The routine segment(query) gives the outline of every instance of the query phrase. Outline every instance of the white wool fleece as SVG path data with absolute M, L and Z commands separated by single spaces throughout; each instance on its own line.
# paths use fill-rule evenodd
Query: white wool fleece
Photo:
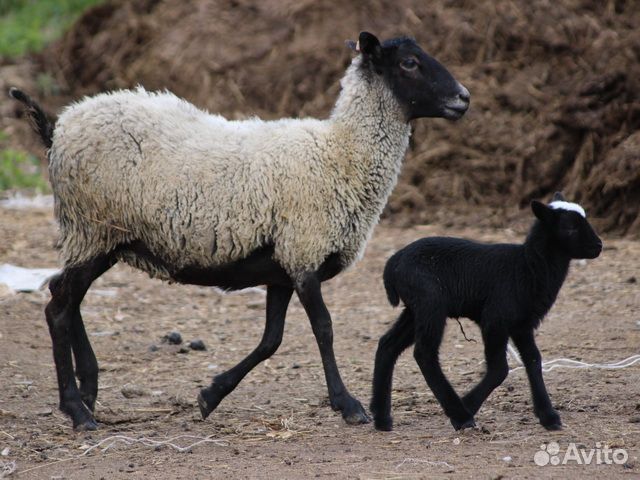
M 410 129 L 398 103 L 382 79 L 359 68 L 361 57 L 355 58 L 342 80 L 342 91 L 329 120 L 299 119 L 229 121 L 201 110 L 169 93 L 149 93 L 143 89 L 118 91 L 87 98 L 67 108 L 57 121 L 50 153 L 50 177 L 55 197 L 55 211 L 61 227 L 62 254 L 65 265 L 76 265 L 128 243 L 141 240 L 158 257 L 172 267 L 166 269 L 148 263 L 131 252 L 119 253 L 119 258 L 158 277 L 170 279 L 170 272 L 187 266 L 212 267 L 243 258 L 261 246 L 274 245 L 274 257 L 292 277 L 317 269 L 330 253 L 339 253 L 343 266 L 351 265 L 361 254 L 394 185 L 408 144 Z

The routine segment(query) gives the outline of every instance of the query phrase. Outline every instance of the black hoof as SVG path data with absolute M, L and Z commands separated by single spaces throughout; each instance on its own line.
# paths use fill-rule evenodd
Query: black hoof
M 216 407 L 210 407 L 204 397 L 202 392 L 201 391 L 197 398 L 197 400 L 201 414 L 203 420 L 205 420 L 214 409 Z
M 542 426 L 546 429 L 552 431 L 562 430 L 562 423 L 559 414 L 554 410 L 543 412 L 538 412 L 537 415 L 539 419 Z
M 391 417 L 374 417 L 374 425 L 376 430 L 383 431 L 392 431 L 393 427 L 393 421 Z
M 472 418 L 468 419 L 464 421 L 457 421 L 453 419 L 450 419 L 451 423 L 456 431 L 471 428 L 475 428 L 476 426 L 474 419 Z
M 224 397 L 225 395 L 220 387 L 213 383 L 210 387 L 202 389 L 199 394 L 197 400 L 203 420 L 207 418 L 217 407 Z
M 336 406 L 332 405 L 333 410 L 338 410 L 342 412 L 342 416 L 346 423 L 350 425 L 357 425 L 369 423 L 371 420 L 359 401 L 352 397 L 347 397 L 347 399 L 342 402 L 336 402 Z
M 371 420 L 364 410 L 361 412 L 356 412 L 345 415 L 343 412 L 343 418 L 347 424 L 352 425 L 368 424 Z
M 97 430 L 98 426 L 97 422 L 92 418 L 90 418 L 81 423 L 74 425 L 74 430 L 78 432 L 87 431 L 93 431 Z
M 96 430 L 98 426 L 91 411 L 87 407 L 80 399 L 75 400 L 67 403 L 61 403 L 59 408 L 64 413 L 71 417 L 73 424 L 73 429 L 76 431 L 81 431 Z
M 551 424 L 543 425 L 545 429 L 551 431 L 555 431 L 562 430 L 562 424 L 560 423 L 555 423 Z

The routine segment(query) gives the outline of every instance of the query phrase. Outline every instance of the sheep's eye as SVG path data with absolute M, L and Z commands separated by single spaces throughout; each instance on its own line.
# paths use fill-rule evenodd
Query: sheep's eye
M 409 59 L 404 59 L 400 64 L 401 67 L 405 70 L 409 71 L 417 69 L 418 63 L 416 60 L 412 58 L 407 58 Z

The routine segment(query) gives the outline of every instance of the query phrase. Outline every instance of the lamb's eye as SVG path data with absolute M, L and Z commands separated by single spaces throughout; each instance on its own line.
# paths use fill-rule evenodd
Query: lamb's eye
M 407 58 L 409 59 L 404 59 L 400 64 L 400 66 L 404 69 L 408 71 L 414 70 L 418 67 L 418 63 L 415 59 L 411 58 Z

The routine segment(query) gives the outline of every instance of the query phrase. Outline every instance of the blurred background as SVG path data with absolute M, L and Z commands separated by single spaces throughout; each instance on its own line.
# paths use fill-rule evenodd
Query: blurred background
M 338 93 L 339 80 L 352 55 L 343 43 L 365 29 L 383 38 L 401 35 L 414 36 L 425 50 L 440 60 L 472 93 L 471 111 L 459 122 L 425 119 L 414 122 L 414 134 L 400 180 L 384 213 L 385 221 L 400 225 L 439 222 L 445 225 L 457 223 L 502 227 L 527 214 L 524 208 L 533 197 L 547 199 L 556 190 L 583 204 L 599 229 L 613 235 L 640 237 L 640 6 L 635 0 L 435 0 L 321 1 L 305 0 L 0 0 L 0 89 L 18 86 L 39 100 L 53 119 L 66 103 L 105 90 L 142 85 L 148 89 L 168 89 L 199 106 L 232 118 L 328 116 Z M 42 146 L 22 117 L 21 108 L 3 93 L 0 99 L 0 196 L 17 189 L 47 190 Z

